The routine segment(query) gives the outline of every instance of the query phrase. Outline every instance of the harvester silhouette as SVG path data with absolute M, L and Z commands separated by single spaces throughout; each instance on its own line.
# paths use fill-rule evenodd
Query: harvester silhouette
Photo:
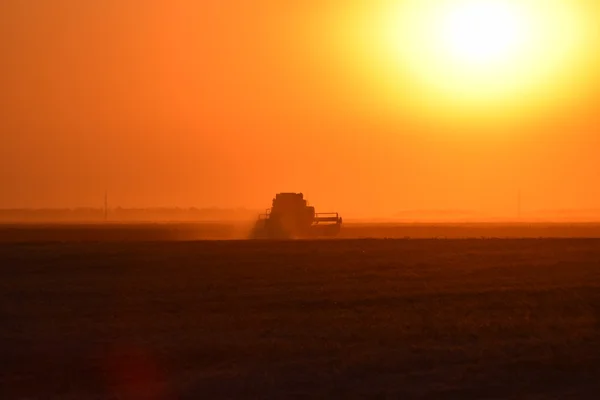
M 278 193 L 272 202 L 272 207 L 263 214 L 261 214 L 256 222 L 252 235 L 253 238 L 305 238 L 334 236 L 338 234 L 342 223 L 342 219 L 337 212 L 327 213 L 315 213 L 315 207 L 309 205 L 302 193 Z

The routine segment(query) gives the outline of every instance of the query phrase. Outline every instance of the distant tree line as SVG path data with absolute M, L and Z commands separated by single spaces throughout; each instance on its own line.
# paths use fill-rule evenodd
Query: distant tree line
M 106 210 L 102 208 L 65 208 L 61 209 L 53 208 L 27 209 L 0 209 L 0 222 L 8 223 L 31 222 L 102 222 L 106 220 L 114 222 L 163 222 L 174 221 L 178 222 L 211 221 L 225 222 L 234 221 L 245 221 L 257 217 L 259 211 L 245 209 L 195 208 L 127 208 L 117 207 Z

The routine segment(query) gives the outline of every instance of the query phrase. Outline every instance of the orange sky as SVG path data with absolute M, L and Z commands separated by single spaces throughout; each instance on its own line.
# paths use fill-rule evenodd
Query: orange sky
M 368 15 L 370 0 L 340 0 L 289 2 L 270 0 L 201 2 L 189 0 L 106 0 L 102 1 L 58 0 L 0 1 L 0 49 L 4 57 L 0 69 L 0 207 L 53 207 L 102 206 L 105 186 L 113 204 L 127 207 L 164 206 L 267 207 L 275 191 L 302 191 L 321 211 L 335 210 L 350 216 L 387 216 L 405 210 L 471 210 L 482 215 L 514 216 L 518 189 L 522 187 L 524 212 L 560 209 L 586 209 L 600 220 L 600 80 L 591 63 L 578 83 L 582 88 L 568 101 L 555 100 L 553 106 L 525 117 L 475 109 L 468 118 L 451 120 L 443 110 L 448 104 L 434 104 L 438 112 L 419 113 L 409 104 L 419 95 L 404 85 L 410 82 L 399 64 L 394 95 L 381 87 L 384 62 L 361 57 L 369 54 L 369 43 L 339 42 L 338 22 Z M 600 15 L 600 8 L 592 0 L 576 0 L 591 15 Z M 588 50 L 588 64 L 598 60 L 600 35 Z

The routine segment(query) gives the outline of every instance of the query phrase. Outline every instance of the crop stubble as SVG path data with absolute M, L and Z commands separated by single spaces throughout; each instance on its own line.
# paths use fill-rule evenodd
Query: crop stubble
M 355 398 L 377 395 L 406 398 L 596 398 L 600 384 L 600 241 L 580 239 L 562 240 L 362 240 L 260 242 L 256 241 L 24 243 L 0 244 L 0 388 L 1 398 L 80 398 L 115 395 L 135 399 L 148 391 L 158 398 L 247 398 L 330 397 Z

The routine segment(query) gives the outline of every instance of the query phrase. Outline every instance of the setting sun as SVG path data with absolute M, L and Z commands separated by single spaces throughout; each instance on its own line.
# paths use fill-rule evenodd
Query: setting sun
M 467 67 L 494 67 L 494 65 L 515 60 L 521 55 L 524 45 L 530 38 L 523 12 L 512 4 L 505 1 L 479 1 L 471 0 L 458 5 L 448 10 L 442 19 L 439 32 L 440 36 L 438 40 L 453 61 L 460 63 Z
M 379 64 L 383 66 L 374 75 L 382 75 L 383 69 L 387 69 L 384 91 L 394 87 L 393 76 L 404 76 L 401 90 L 405 92 L 410 88 L 414 99 L 420 99 L 422 104 L 444 104 L 451 108 L 471 109 L 506 104 L 517 108 L 525 102 L 545 101 L 557 93 L 564 97 L 577 88 L 574 84 L 589 66 L 586 59 L 590 54 L 590 25 L 583 8 L 564 0 L 533 0 L 525 2 L 514 0 L 408 0 L 384 4 L 376 29 L 384 29 L 379 44 L 374 46 L 380 49 Z

